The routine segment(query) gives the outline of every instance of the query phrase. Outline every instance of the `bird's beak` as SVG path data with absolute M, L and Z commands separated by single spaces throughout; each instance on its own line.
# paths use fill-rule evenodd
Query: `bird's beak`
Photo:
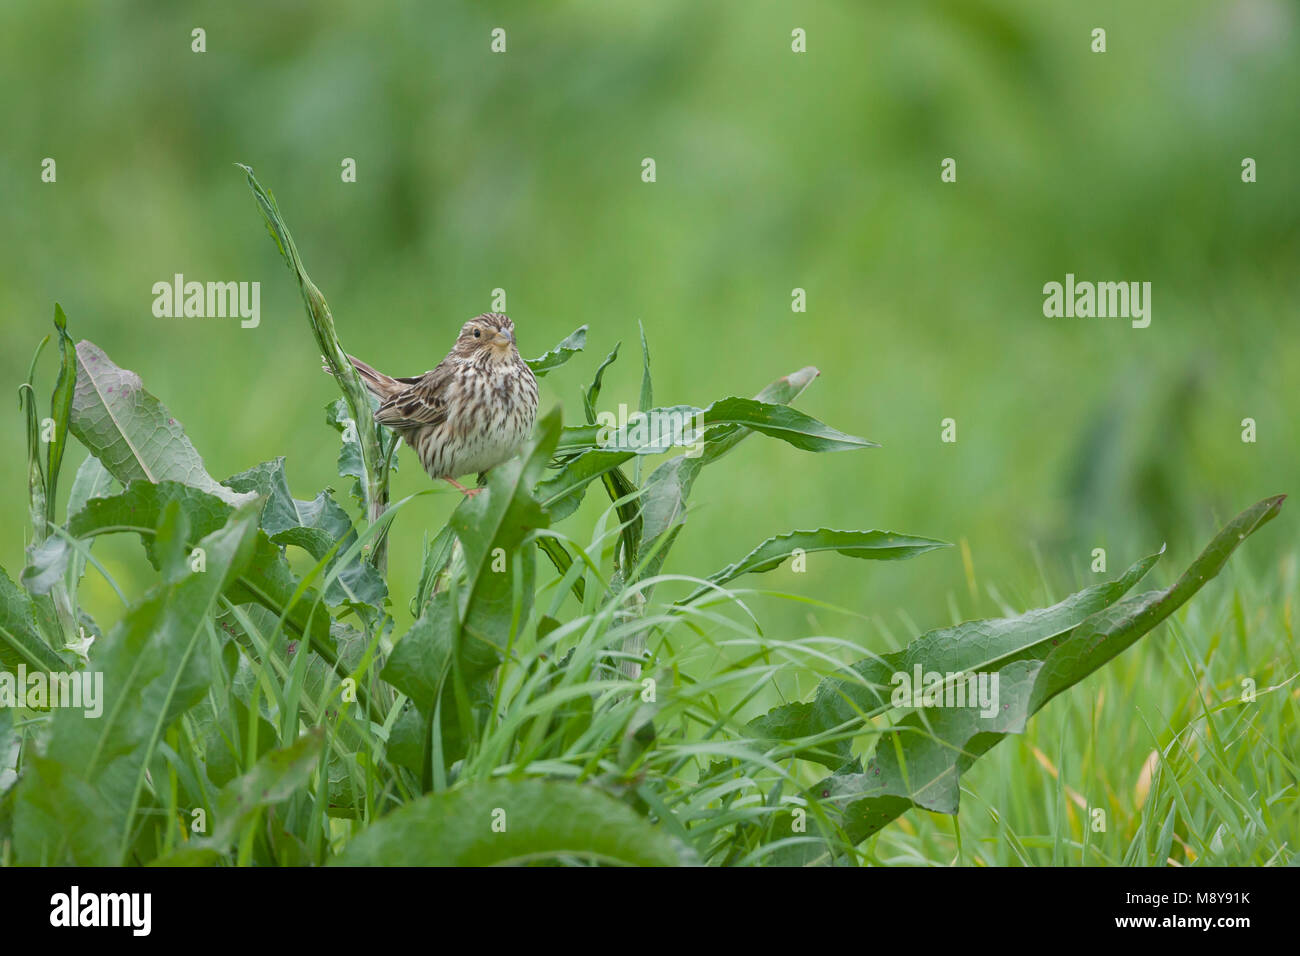
M 503 348 L 514 344 L 515 341 L 513 333 L 506 331 L 498 331 L 493 340 L 493 344 Z

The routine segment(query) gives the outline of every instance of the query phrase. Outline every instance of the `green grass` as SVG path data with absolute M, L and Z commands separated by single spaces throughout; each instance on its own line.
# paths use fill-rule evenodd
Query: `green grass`
M 417 593 L 385 595 L 373 548 L 430 490 L 395 501 L 376 521 L 354 520 L 329 496 L 295 501 L 277 461 L 216 485 L 163 405 L 90 343 L 66 344 L 54 421 L 91 450 L 66 493 L 68 521 L 54 521 L 59 458 L 45 454 L 36 389 L 23 392 L 30 426 L 34 545 L 21 590 L 6 578 L 0 610 L 0 664 L 81 668 L 69 646 L 84 627 L 103 638 L 81 653 L 107 684 L 104 717 L 88 720 L 75 710 L 0 710 L 0 748 L 11 764 L 0 786 L 0 860 L 20 863 L 258 865 L 365 863 L 1047 864 L 1290 863 L 1297 825 L 1293 632 L 1296 560 L 1217 578 L 1236 548 L 1280 511 L 1281 498 L 1262 500 L 1228 523 L 1176 581 L 1154 555 L 1061 589 L 1050 572 L 1026 586 L 986 584 L 982 597 L 967 555 L 970 597 L 948 596 L 952 627 L 920 632 L 899 608 L 897 625 L 874 621 L 879 641 L 861 642 L 862 614 L 751 583 L 752 576 L 813 560 L 921 567 L 944 542 L 897 533 L 814 530 L 775 536 L 710 574 L 675 571 L 694 556 L 674 550 L 698 472 L 773 437 L 813 454 L 870 447 L 789 407 L 814 380 L 807 372 L 777 379 L 754 400 L 731 398 L 708 405 L 701 455 L 655 455 L 639 486 L 625 473 L 636 452 L 603 447 L 589 424 L 561 428 L 558 410 L 546 414 L 522 456 L 492 471 L 485 494 L 460 502 L 445 529 L 427 538 Z M 914 665 L 930 670 L 998 675 L 1001 709 L 901 707 L 888 686 Z M 98 538 L 125 533 L 142 541 L 157 583 L 133 595 L 91 551 Z M 84 565 L 123 599 L 125 614 L 102 631 L 79 601 Z M 769 633 L 763 619 L 777 606 L 802 606 L 818 633 Z M 588 539 L 572 537 L 581 494 L 608 496 Z M 344 434 L 339 466 L 346 479 L 365 471 L 357 435 Z M 388 608 L 410 602 L 415 622 L 403 634 Z M 1167 588 L 1132 590 L 1149 572 Z M 1255 701 L 1239 700 L 1247 677 L 1256 683 Z M 971 621 L 989 603 L 1000 621 Z
M 0 709 L 0 861 L 88 858 L 139 863 L 182 852 L 210 864 L 324 862 L 339 853 L 433 852 L 418 839 L 354 843 L 397 809 L 473 838 L 484 822 L 463 810 L 526 787 L 579 782 L 545 801 L 634 834 L 560 858 L 656 860 L 683 847 L 707 863 L 775 862 L 774 825 L 829 769 L 803 757 L 813 738 L 755 741 L 749 722 L 786 703 L 809 700 L 835 667 L 897 650 L 932 628 L 1050 605 L 1168 544 L 1149 580 L 1168 585 L 1239 508 L 1296 480 L 1300 341 L 1286 323 L 1297 298 L 1296 77 L 1297 18 L 1282 4 L 1100 4 L 1069 11 L 1024 0 L 922 4 L 667 2 L 651 8 L 578 0 L 562 9 L 384 0 L 364 12 L 340 0 L 204 10 L 209 52 L 190 53 L 191 10 L 117 10 L 16 1 L 0 9 L 0 83 L 43 95 L 13 99 L 0 161 L 13 228 L 0 237 L 0 380 L 17 388 L 58 298 L 77 333 L 144 378 L 218 479 L 285 455 L 287 482 L 303 502 L 330 485 L 356 536 L 330 556 L 317 529 L 283 528 L 287 574 L 260 604 L 227 587 L 193 633 L 147 615 L 165 573 L 147 559 L 141 537 L 187 546 L 179 514 L 132 534 L 73 534 L 68 496 L 84 449 L 69 446 L 48 516 L 16 467 L 0 489 L 1 562 L 21 596 L 27 546 L 49 532 L 88 563 L 63 597 L 33 604 L 34 655 L 48 660 L 85 612 L 93 663 L 109 661 L 126 633 L 202 652 L 202 692 L 181 715 L 118 743 L 134 756 L 121 781 L 89 778 L 67 717 Z M 597 407 L 643 406 L 638 341 L 653 350 L 656 403 L 754 396 L 783 372 L 814 365 L 823 373 L 794 406 L 882 448 L 819 456 L 758 436 L 700 475 L 659 580 L 643 607 L 627 589 L 638 499 L 611 473 L 541 539 L 534 579 L 492 596 L 512 611 L 487 707 L 470 675 L 452 685 L 435 732 L 379 673 L 413 632 L 444 562 L 425 558 L 461 505 L 401 453 L 386 490 L 399 507 L 385 536 L 389 605 L 369 610 L 332 604 L 343 581 L 362 585 L 380 539 L 338 468 L 340 434 L 322 420 L 341 394 L 317 358 L 335 332 L 352 352 L 397 375 L 428 369 L 501 287 L 527 356 L 588 327 L 587 350 L 541 382 L 542 405 L 578 425 L 597 362 L 622 342 Z M 845 863 L 1293 862 L 1295 842 L 1295 503 L 1193 598 L 1136 645 L 1059 696 L 967 769 L 957 817 L 912 808 L 862 843 L 831 837 Z M 823 552 L 726 585 L 735 597 L 676 611 L 672 605 L 765 540 L 793 529 L 896 528 L 957 545 L 896 563 Z M 1066 274 L 1154 282 L 1151 328 L 1042 317 L 1040 288 Z M 148 290 L 173 275 L 262 282 L 262 325 L 154 318 Z M 236 161 L 272 181 L 334 320 L 304 326 L 300 284 L 267 241 Z M 644 637 L 659 684 L 654 739 L 627 737 L 640 685 L 620 678 Z M 581 835 L 524 814 L 512 858 L 534 860 Z M 820 733 L 815 743 L 868 754 L 896 714 Z M 238 534 L 226 512 L 187 512 L 191 532 Z M 0 415 L 0 446 L 20 460 L 26 416 Z M 335 634 L 302 639 L 294 615 L 329 610 Z M 51 347 L 37 369 L 41 418 L 53 380 Z M 372 722 L 347 700 L 339 671 L 355 678 Z M 810 38 L 806 56 L 788 51 L 792 15 Z M 453 731 L 468 709 L 475 733 L 463 757 Z M 509 55 L 488 52 L 488 30 L 508 27 Z M 1247 675 L 1261 688 L 1255 704 L 1233 704 Z M 1110 33 L 1104 57 L 1086 49 L 1098 22 Z M 638 488 L 662 458 L 626 467 Z M 958 159 L 958 182 L 938 181 L 944 156 Z M 1094 548 L 1108 550 L 1110 573 L 1088 570 Z M 1241 157 L 1259 161 L 1258 182 L 1240 181 Z M 45 156 L 58 159 L 57 184 L 36 175 Z M 340 158 L 357 159 L 357 183 L 340 181 Z M 791 312 L 791 288 L 807 289 L 808 312 Z M 958 443 L 938 440 L 946 417 L 958 419 Z M 658 182 L 640 182 L 644 156 L 657 159 Z M 1258 421 L 1258 442 L 1240 440 L 1244 417 Z M 196 806 L 209 816 L 206 835 L 191 831 Z M 1088 827 L 1092 807 L 1106 810 L 1105 832 Z M 550 560 L 578 569 L 563 583 Z
M 1027 730 L 982 759 L 964 785 L 960 817 L 912 813 L 876 839 L 870 858 L 881 863 L 929 865 L 1285 865 L 1294 860 L 1300 840 L 1299 688 L 1294 619 L 1297 602 L 1297 559 L 1293 555 L 1269 567 L 1241 565 L 1137 648 L 1050 705 Z M 1089 814 L 1095 807 L 1105 811 L 1105 831 L 1094 832 Z M 1258 687 L 1253 704 L 1240 700 L 1247 677 Z

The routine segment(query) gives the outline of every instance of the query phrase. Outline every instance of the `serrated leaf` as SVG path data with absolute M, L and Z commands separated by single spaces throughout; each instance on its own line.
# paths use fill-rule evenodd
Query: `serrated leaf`
M 154 484 L 146 481 L 134 481 L 119 495 L 92 499 L 68 521 L 68 532 L 74 537 L 89 539 L 101 534 L 126 532 L 139 534 L 150 563 L 156 568 L 161 568 L 154 537 L 164 509 L 173 502 L 184 511 L 193 543 L 225 525 L 234 510 L 220 499 L 190 486 L 171 481 Z M 300 583 L 277 546 L 259 529 L 250 559 L 231 583 L 228 594 L 233 604 L 254 603 L 280 614 L 288 607 Z M 315 649 L 330 658 L 333 650 L 328 631 L 328 614 L 315 607 L 319 598 L 313 589 L 307 589 L 290 608 L 286 623 L 300 634 L 310 638 Z M 255 493 L 240 496 L 256 501 Z
M 328 490 L 322 491 L 311 501 L 296 500 L 290 492 L 284 468 L 284 458 L 280 457 L 225 480 L 224 484 L 237 491 L 254 493 L 265 498 L 261 521 L 262 528 L 276 545 L 301 547 L 319 562 L 334 551 L 326 567 L 327 574 L 338 568 L 338 574 L 325 590 L 327 604 L 335 607 L 349 601 L 382 608 L 387 591 L 383 576 L 359 554 L 344 561 L 345 556 L 356 543 L 358 537 L 350 517 L 332 498 Z
M 718 587 L 744 574 L 767 572 L 777 568 L 796 552 L 834 551 L 844 556 L 873 560 L 903 560 L 952 545 L 939 540 L 878 530 L 863 531 L 818 530 L 796 531 L 768 538 L 740 560 L 710 575 L 707 580 Z M 708 587 L 700 587 L 681 603 L 688 603 L 713 590 Z
M 326 407 L 326 423 L 340 433 L 341 441 L 337 464 L 338 474 L 343 477 L 352 477 L 356 479 L 350 490 L 351 495 L 358 504 L 364 506 L 365 502 L 363 483 L 365 479 L 364 459 L 360 435 L 355 422 L 351 417 L 348 404 L 342 397 L 329 403 Z M 376 425 L 376 431 L 381 453 L 389 463 L 390 470 L 397 471 L 398 459 L 393 449 L 401 440 L 393 430 Z M 371 415 L 378 407 L 378 400 L 369 395 Z
M 552 349 L 537 358 L 526 360 L 535 377 L 541 378 L 551 371 L 567 363 L 572 357 L 585 348 L 588 326 L 584 324 L 573 332 Z

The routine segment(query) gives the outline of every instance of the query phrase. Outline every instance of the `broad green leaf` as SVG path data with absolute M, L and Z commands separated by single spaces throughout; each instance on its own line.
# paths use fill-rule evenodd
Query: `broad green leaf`
M 1241 513 L 1224 527 L 1179 579 L 1169 588 L 1131 598 L 1088 619 L 1048 656 L 1037 679 L 1031 704 L 1031 713 L 1042 707 L 1048 700 L 1079 681 L 1117 655 L 1183 605 L 1210 579 L 1217 576 L 1240 543 L 1277 515 L 1286 497 L 1282 495 L 1262 500 Z
M 141 479 L 151 482 L 173 480 L 216 496 L 229 504 L 238 505 L 251 499 L 250 495 L 241 495 L 217 483 L 205 471 L 202 460 L 178 423 L 155 397 L 145 390 L 138 375 L 115 365 L 100 348 L 84 340 L 76 346 L 77 375 L 70 420 L 71 431 L 120 483 L 124 484 Z
M 435 594 L 412 626 L 396 645 L 388 660 L 381 676 L 401 692 L 409 697 L 424 710 L 432 709 L 450 667 L 451 656 L 454 651 L 453 639 L 457 623 L 455 613 L 451 606 L 448 592 L 444 590 Z
M 754 431 L 777 437 L 801 449 L 824 452 L 876 447 L 876 443 L 845 434 L 781 403 L 792 400 L 816 375 L 816 369 L 807 368 L 772 385 L 756 399 L 726 398 L 703 410 L 688 405 L 654 409 L 637 421 L 646 423 L 643 429 L 631 421 L 626 428 L 611 430 L 591 424 L 564 428 L 556 452 L 568 456 L 555 473 L 538 486 L 539 494 L 556 520 L 571 514 L 580 505 L 587 483 L 641 454 L 657 454 L 681 445 L 698 446 L 701 440 L 693 427 L 697 423 L 707 427 L 703 437 L 703 452 L 676 465 L 679 476 L 661 475 L 659 481 L 673 481 L 673 485 L 658 490 L 671 492 L 678 488 L 688 491 L 700 466 L 726 453 L 735 443 Z M 667 500 L 682 501 L 681 496 L 670 493 Z M 658 535 L 645 534 L 647 544 Z
M 713 585 L 720 586 L 742 575 L 769 571 L 778 567 L 796 552 L 834 551 L 844 556 L 873 560 L 903 560 L 941 548 L 951 547 L 949 543 L 932 539 L 883 531 L 842 531 L 827 529 L 818 529 L 811 531 L 796 531 L 768 538 L 740 560 L 714 573 L 707 578 Z M 681 603 L 688 603 L 711 591 L 710 587 L 701 587 Z
M 755 399 L 729 398 L 713 404 L 704 413 L 705 424 L 736 424 L 782 440 L 800 449 L 817 452 L 835 452 L 870 447 L 879 447 L 877 443 L 841 432 L 791 407 Z
M 249 753 L 252 734 L 256 734 L 256 758 L 276 747 L 279 738 L 275 727 L 260 714 L 255 718 L 251 718 L 250 709 L 245 702 L 243 685 L 231 682 L 231 693 L 209 702 L 203 702 L 190 714 L 197 730 L 196 736 L 202 740 L 203 769 L 210 783 L 221 788 L 238 776 Z M 250 719 L 256 723 L 256 728 L 250 731 Z M 228 642 L 225 646 L 233 650 L 233 644 Z M 196 799 L 204 794 L 194 794 Z
M 589 483 L 616 468 L 633 457 L 634 452 L 591 450 L 585 452 L 562 466 L 557 473 L 538 484 L 535 491 L 554 521 L 562 520 L 577 510 L 582 501 Z
M 207 556 L 207 569 L 157 586 L 127 612 L 94 659 L 94 668 L 102 678 L 101 714 L 90 720 L 78 709 L 56 709 L 45 754 L 61 773 L 73 777 L 58 808 L 58 821 L 83 814 L 106 828 L 104 839 L 93 842 L 69 839 L 66 830 L 50 827 L 47 786 L 34 776 L 20 782 L 16 810 L 16 857 L 24 863 L 60 863 L 69 858 L 79 865 L 121 864 L 130 844 L 145 787 L 145 770 L 168 725 L 206 694 L 210 677 L 208 656 L 200 650 L 218 598 L 250 560 L 257 533 L 257 506 L 238 509 L 226 525 L 201 540 Z
M 68 514 L 69 518 L 82 510 L 90 499 L 111 495 L 116 481 L 95 455 L 87 455 L 76 473 L 69 495 Z
M 24 762 L 23 774 L 15 792 L 15 830 L 13 844 L 15 861 L 21 865 L 44 866 L 71 864 L 81 866 L 110 866 L 116 859 L 121 822 L 116 816 L 117 808 L 105 801 L 94 786 L 86 781 L 75 766 L 30 752 Z
M 923 706 L 910 710 L 899 722 L 879 736 L 874 752 L 863 767 L 852 761 L 808 791 L 807 800 L 819 801 L 850 841 L 858 844 L 912 806 L 950 814 L 957 813 L 961 773 L 1007 734 L 1022 732 L 1028 719 L 1052 697 L 1086 677 L 1151 630 L 1182 605 L 1222 569 L 1231 553 L 1250 535 L 1278 514 L 1284 495 L 1257 502 L 1225 526 L 1177 582 L 1168 588 L 1106 603 L 1064 633 L 1033 645 L 1000 643 L 994 633 L 988 645 L 963 654 L 942 654 L 916 660 L 923 672 L 983 674 L 990 690 L 996 675 L 998 689 L 989 714 L 983 706 Z M 783 863 L 809 863 L 825 856 L 815 843 L 788 843 L 775 859 Z M 789 818 L 783 818 L 773 835 L 778 840 L 792 835 Z M 1041 623 L 1052 615 L 1036 612 L 1039 633 L 1049 629 Z M 995 658 L 983 664 L 961 658 Z M 1139 577 L 1131 568 L 1125 579 Z M 948 682 L 955 688 L 960 678 Z
M 183 512 L 190 530 L 191 544 L 227 524 L 233 509 L 219 498 L 178 482 L 166 481 L 155 484 L 136 480 L 118 495 L 90 499 L 67 523 L 70 535 L 87 540 L 102 534 L 124 532 L 139 534 L 151 565 L 162 568 L 154 538 L 165 507 L 174 502 Z M 332 651 L 326 611 L 315 607 L 319 599 L 315 589 L 308 589 L 289 607 L 300 584 L 277 545 L 259 530 L 250 559 L 235 576 L 227 593 L 233 604 L 254 603 L 280 614 L 290 607 L 286 623 L 300 634 L 311 638 L 313 648 L 331 660 Z M 70 549 L 61 553 L 61 560 L 66 560 Z M 242 495 L 256 502 L 256 494 Z
M 584 324 L 573 332 L 552 349 L 538 358 L 526 360 L 535 377 L 541 378 L 551 371 L 567 363 L 572 357 L 585 348 L 588 326 Z
M 661 829 L 651 825 L 626 805 L 592 786 L 537 780 L 494 780 L 467 785 L 462 789 L 427 795 L 375 822 L 350 842 L 335 863 L 346 866 L 474 866 L 535 863 L 573 857 L 604 864 L 640 866 L 672 866 L 695 863 L 693 853 Z
M 759 400 L 732 397 L 721 400 L 704 409 L 683 405 L 656 408 L 638 414 L 636 421 L 629 421 L 627 427 L 613 430 L 596 425 L 585 425 L 565 427 L 556 451 L 567 456 L 593 449 L 648 454 L 661 453 L 677 445 L 692 445 L 698 440 L 693 425 L 698 424 L 703 427 L 737 425 L 778 438 L 801 449 L 818 452 L 832 452 L 879 446 L 874 442 L 841 432 L 802 412 L 784 405 Z
M 845 675 L 832 675 L 818 684 L 811 701 L 782 705 L 750 723 L 750 732 L 766 740 L 789 740 L 820 735 L 884 714 L 889 708 L 894 675 L 912 673 L 918 664 L 925 670 L 945 673 L 992 671 L 1012 661 L 1028 657 L 1040 659 L 1085 619 L 1117 602 L 1143 578 L 1159 557 L 1153 554 L 1137 562 L 1115 580 L 1087 588 L 1047 608 L 1032 610 L 1016 617 L 970 621 L 929 631 L 894 653 L 866 658 L 853 664 Z M 851 759 L 850 740 L 829 741 L 799 753 L 836 771 Z
M 4 570 L 0 568 L 0 671 L 15 672 L 19 664 L 23 664 L 28 672 L 46 672 L 67 670 L 68 665 L 40 635 L 30 596 L 12 582 Z
M 222 851 L 226 851 L 259 810 L 281 803 L 308 784 L 319 763 L 324 743 L 323 728 L 313 728 L 288 747 L 271 750 L 260 757 L 251 770 L 227 783 L 217 798 L 211 835 L 200 844 Z
M 157 483 L 138 480 L 130 483 L 118 494 L 89 500 L 82 509 L 70 517 L 67 528 L 70 535 L 77 538 L 89 539 L 102 534 L 126 532 L 138 534 L 150 563 L 157 569 L 161 569 L 161 562 L 156 550 L 155 536 L 157 527 L 167 506 L 175 503 L 185 514 L 195 541 L 224 526 L 234 510 L 223 499 L 188 485 L 170 480 Z
M 325 591 L 326 602 L 334 607 L 349 601 L 381 608 L 387 592 L 385 582 L 376 569 L 365 561 L 360 553 L 345 561 L 347 553 L 356 544 L 358 536 L 348 515 L 333 499 L 328 491 L 322 491 L 311 501 L 296 500 L 290 493 L 282 457 L 262 464 L 222 482 L 236 491 L 253 492 L 265 498 L 261 521 L 262 528 L 275 544 L 282 546 L 292 545 L 303 549 L 319 562 L 333 551 L 325 572 L 339 571 Z

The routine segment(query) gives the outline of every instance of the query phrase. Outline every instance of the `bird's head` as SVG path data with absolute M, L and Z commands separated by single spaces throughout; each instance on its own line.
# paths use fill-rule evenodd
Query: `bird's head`
M 519 357 L 515 339 L 514 324 L 508 316 L 500 313 L 484 313 L 470 320 L 462 327 L 454 350 L 464 358 L 480 362 L 507 363 L 516 361 Z

